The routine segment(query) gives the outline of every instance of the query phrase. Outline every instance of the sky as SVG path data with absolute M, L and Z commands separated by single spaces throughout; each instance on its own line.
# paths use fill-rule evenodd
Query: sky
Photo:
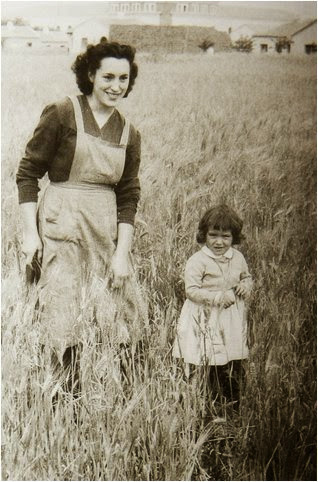
M 88 17 L 93 15 L 96 16 L 103 13 L 103 9 L 106 2 L 105 0 L 99 1 L 66 1 L 62 0 L 58 1 L 18 1 L 8 0 L 1 2 L 1 18 L 8 18 L 21 17 L 25 18 L 40 17 L 57 17 L 61 16 L 70 17 Z M 251 1 L 247 2 L 241 1 L 217 2 L 220 4 L 230 4 L 240 5 L 244 7 L 251 5 L 255 7 L 284 10 L 290 13 L 305 17 L 316 17 L 317 2 L 309 1 Z

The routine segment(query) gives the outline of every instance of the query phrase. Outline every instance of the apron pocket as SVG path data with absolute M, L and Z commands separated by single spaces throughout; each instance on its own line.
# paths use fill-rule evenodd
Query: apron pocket
M 48 187 L 43 197 L 42 202 L 43 203 L 42 207 L 42 211 L 43 221 L 56 224 L 60 215 L 63 201 L 63 197 L 61 192 L 56 192 L 59 191 L 51 186 Z
M 40 218 L 42 236 L 54 240 L 59 240 L 63 241 L 69 240 L 70 237 L 73 238 L 75 234 L 75 229 L 73 218 L 75 213 L 72 213 L 72 207 L 65 198 L 67 191 L 64 193 L 63 189 L 59 189 L 49 186 L 44 196 L 43 201 Z

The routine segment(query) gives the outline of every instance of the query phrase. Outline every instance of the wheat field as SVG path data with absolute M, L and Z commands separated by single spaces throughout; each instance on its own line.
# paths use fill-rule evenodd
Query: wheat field
M 96 327 L 90 322 L 92 298 L 87 292 L 81 316 L 86 322 L 81 360 L 82 397 L 76 400 L 65 392 L 53 411 L 51 398 L 62 388 L 52 377 L 48 353 L 40 350 L 34 310 L 36 292 L 26 289 L 21 260 L 21 232 L 15 175 L 18 163 L 44 106 L 66 95 L 78 93 L 71 69 L 72 58 L 65 56 L 2 55 L 2 480 L 316 480 L 316 254 L 316 63 L 314 58 L 263 57 L 234 53 L 219 54 L 210 57 L 202 55 L 139 56 L 139 74 L 133 91 L 122 104 L 122 110 L 142 133 L 142 160 L 140 173 L 142 196 L 137 216 L 133 254 L 142 303 L 150 318 L 137 349 L 128 348 L 124 378 L 120 369 L 121 351 L 112 322 L 108 299 L 99 309 L 108 313 L 109 328 L 101 344 L 96 342 Z M 249 309 L 249 333 L 250 357 L 239 412 L 228 410 L 226 424 L 213 424 L 207 417 L 207 405 L 213 409 L 213 394 L 208 398 L 202 373 L 186 383 L 181 368 L 170 355 L 179 313 L 184 300 L 183 269 L 187 259 L 197 248 L 195 237 L 198 220 L 207 207 L 221 200 L 233 206 L 244 220 L 245 239 L 240 248 L 247 259 L 256 284 Z

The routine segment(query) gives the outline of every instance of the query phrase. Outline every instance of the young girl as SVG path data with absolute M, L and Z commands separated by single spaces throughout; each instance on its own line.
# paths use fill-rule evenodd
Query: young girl
M 220 367 L 219 375 L 226 370 L 229 376 L 240 363 L 235 361 L 248 358 L 246 311 L 245 300 L 250 294 L 252 287 L 252 280 L 244 256 L 231 245 L 240 243 L 243 223 L 236 213 L 226 205 L 217 205 L 206 212 L 200 221 L 197 236 L 198 243 L 202 245 L 201 249 L 189 258 L 185 270 L 185 289 L 187 298 L 183 306 L 177 328 L 177 334 L 173 349 L 173 357 L 181 358 L 188 364 Z M 217 367 L 212 373 L 217 371 Z

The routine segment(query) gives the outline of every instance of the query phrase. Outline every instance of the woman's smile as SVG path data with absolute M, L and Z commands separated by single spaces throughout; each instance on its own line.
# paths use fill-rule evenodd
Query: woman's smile
M 106 91 L 105 92 L 110 98 L 115 100 L 116 99 L 121 96 L 119 95 L 121 94 Z

